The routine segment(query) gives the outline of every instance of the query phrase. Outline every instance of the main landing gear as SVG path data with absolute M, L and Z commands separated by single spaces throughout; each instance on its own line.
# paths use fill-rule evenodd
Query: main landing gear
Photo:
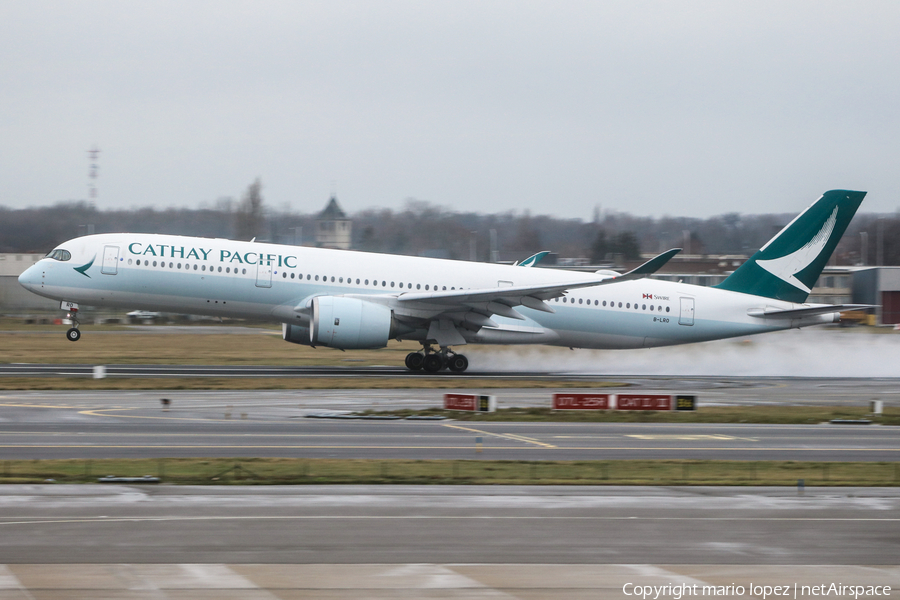
M 79 327 L 80 323 L 77 319 L 77 313 L 78 309 L 72 308 L 70 312 L 67 314 L 67 318 L 71 320 L 73 325 L 66 333 L 67 339 L 73 342 L 80 340 L 81 334 Z
M 425 345 L 422 351 L 409 353 L 406 357 L 405 362 L 406 366 L 411 370 L 423 370 L 430 373 L 436 373 L 446 368 L 455 373 L 462 373 L 468 368 L 468 360 L 464 355 L 455 353 L 448 347 L 443 347 L 438 351 L 433 350 L 430 345 Z

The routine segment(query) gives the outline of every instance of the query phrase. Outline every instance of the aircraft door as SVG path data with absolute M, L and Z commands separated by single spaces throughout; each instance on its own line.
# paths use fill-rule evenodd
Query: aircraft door
M 266 260 L 262 256 L 259 263 L 258 262 L 256 285 L 258 287 L 270 288 L 272 285 L 272 278 L 273 270 L 271 261 Z
M 105 246 L 104 249 L 101 267 L 101 274 L 116 275 L 117 273 L 118 259 L 119 250 L 118 246 Z
M 693 326 L 694 322 L 694 298 L 681 297 L 680 300 L 680 306 L 679 325 Z

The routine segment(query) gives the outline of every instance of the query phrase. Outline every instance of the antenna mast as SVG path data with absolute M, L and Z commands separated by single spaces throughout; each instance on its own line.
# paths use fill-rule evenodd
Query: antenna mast
M 88 186 L 89 196 L 89 202 L 91 206 L 95 206 L 97 197 L 97 191 L 96 180 L 98 176 L 99 165 L 97 164 L 99 154 L 101 151 L 96 144 L 88 151 L 89 163 L 89 170 L 88 174 L 89 178 Z

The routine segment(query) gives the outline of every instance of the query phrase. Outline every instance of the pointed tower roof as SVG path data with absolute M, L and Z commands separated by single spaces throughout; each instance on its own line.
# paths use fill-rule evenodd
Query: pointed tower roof
M 336 197 L 332 195 L 324 210 L 319 213 L 316 220 L 346 220 L 347 216 L 337 203 Z

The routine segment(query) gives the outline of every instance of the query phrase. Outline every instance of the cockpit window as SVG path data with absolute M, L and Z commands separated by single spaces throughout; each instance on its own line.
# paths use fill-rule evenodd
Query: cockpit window
M 55 249 L 45 257 L 61 261 L 67 261 L 71 259 L 71 254 L 69 251 L 61 249 Z

